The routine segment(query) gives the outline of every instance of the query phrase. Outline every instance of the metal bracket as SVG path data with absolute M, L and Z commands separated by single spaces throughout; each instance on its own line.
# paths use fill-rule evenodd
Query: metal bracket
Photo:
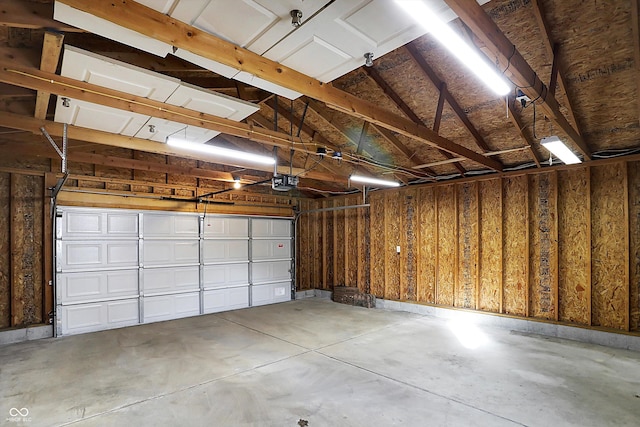
M 62 168 L 61 172 L 66 174 L 67 170 L 67 149 L 68 143 L 67 145 L 68 140 L 67 136 L 68 128 L 68 124 L 64 122 L 63 128 L 62 151 L 58 146 L 44 127 L 39 128 L 41 131 L 61 158 L 62 162 Z

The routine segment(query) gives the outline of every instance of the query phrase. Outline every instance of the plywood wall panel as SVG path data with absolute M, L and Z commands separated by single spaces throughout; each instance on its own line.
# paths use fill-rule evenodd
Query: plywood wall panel
M 640 162 L 630 162 L 627 164 L 628 172 L 629 210 L 630 250 L 630 325 L 631 330 L 636 331 L 640 330 Z
M 346 235 L 344 239 L 345 249 L 345 284 L 348 286 L 358 287 L 358 232 L 357 226 L 359 211 L 358 209 L 349 209 L 344 211 Z M 358 204 L 358 199 L 353 197 L 346 198 L 346 203 L 349 207 Z
M 377 297 L 384 298 L 385 262 L 385 235 L 384 220 L 385 214 L 384 195 L 379 193 L 370 195 L 370 249 L 371 293 Z
M 557 278 L 557 259 L 555 230 L 556 224 L 556 176 L 553 172 L 529 176 L 529 257 L 530 261 L 529 278 L 530 287 L 529 291 L 530 309 L 530 316 L 545 319 L 554 320 L 556 315 L 555 310 L 556 295 L 555 282 Z
M 501 304 L 502 270 L 502 183 L 500 178 L 479 182 L 480 226 L 480 241 L 479 294 L 478 309 L 499 313 Z
M 344 240 L 346 236 L 345 233 L 345 210 L 332 211 L 334 218 L 334 285 L 341 286 L 345 286 L 345 244 Z M 346 199 L 343 198 L 339 199 L 335 199 L 333 206 L 336 207 L 344 206 Z
M 403 192 L 401 196 L 401 201 L 403 202 L 401 231 L 399 236 L 401 249 L 400 258 L 401 264 L 400 269 L 401 291 L 400 299 L 405 300 L 416 301 L 417 273 L 417 228 L 419 212 L 418 213 L 417 193 L 417 189 L 410 189 Z
M 310 225 L 310 214 L 302 214 L 298 220 L 298 229 L 297 231 L 300 238 L 300 243 L 298 246 L 299 266 L 297 274 L 297 289 L 306 289 L 311 287 L 310 274 L 312 263 L 311 249 L 312 243 Z M 300 211 L 308 211 L 310 208 L 308 201 L 300 201 Z
M 458 268 L 456 296 L 455 306 L 466 308 L 475 308 L 476 302 L 477 263 L 478 247 L 478 215 L 477 182 L 461 184 L 457 186 L 458 239 Z
M 361 272 L 360 276 L 359 287 L 362 286 L 361 290 L 366 293 L 371 293 L 371 271 L 370 267 L 371 263 L 371 236 L 370 232 L 371 228 L 370 223 L 370 208 L 362 208 L 358 210 L 362 219 L 361 232 L 357 238 L 362 242 L 361 250 L 359 254 L 359 258 L 358 267 Z
M 42 307 L 43 299 L 42 276 L 42 251 L 43 237 L 42 233 L 43 217 L 43 202 L 44 186 L 43 177 L 14 174 L 11 177 L 10 201 L 11 219 L 11 296 L 11 326 L 22 326 L 42 322 Z
M 456 260 L 456 210 L 455 185 L 447 185 L 436 188 L 437 206 L 437 225 L 438 229 L 437 254 L 438 258 L 437 263 L 437 278 L 436 303 L 441 305 L 454 306 L 454 295 Z
M 527 309 L 528 291 L 527 286 L 528 276 L 527 271 L 528 267 L 527 220 L 527 206 L 528 202 L 527 191 L 527 176 L 522 176 L 506 178 L 503 181 L 503 296 L 503 308 L 505 313 L 515 315 L 525 316 Z
M 402 192 L 385 192 L 385 199 L 385 276 L 385 299 L 399 300 L 401 298 L 400 287 L 400 254 L 397 253 L 396 248 L 400 243 L 400 231 L 401 221 L 400 217 L 402 208 Z
M 186 175 L 181 175 L 171 174 L 167 176 L 167 183 L 172 184 L 190 187 L 196 187 L 198 184 L 198 178 L 193 177 Z M 197 160 L 179 158 L 170 156 L 167 159 L 169 165 L 173 165 L 188 168 L 197 168 L 199 164 Z M 176 196 L 195 197 L 192 191 L 187 190 L 178 189 L 174 191 Z
M 311 215 L 312 227 L 313 253 L 313 261 L 312 288 L 316 288 L 323 289 L 322 272 L 324 268 L 324 260 L 322 252 L 322 244 L 323 232 L 322 213 L 316 212 Z M 315 202 L 311 206 L 312 209 L 318 209 L 321 205 Z
M 592 267 L 592 320 L 594 325 L 625 330 L 628 298 L 627 291 L 628 287 L 625 256 L 626 252 L 626 230 L 624 206 L 625 191 L 624 184 L 626 171 L 623 163 L 616 163 L 591 168 Z
M 333 211 L 324 212 L 326 220 L 326 243 L 325 241 L 326 249 L 325 265 L 326 275 L 326 290 L 332 290 L 335 283 L 334 272 L 334 241 L 335 225 Z M 333 207 L 334 205 L 332 200 L 323 201 L 323 208 Z
M 10 277 L 11 273 L 10 268 L 10 193 L 10 175 L 7 173 L 0 173 L 0 328 L 5 328 L 11 326 L 11 282 Z
M 436 232 L 436 226 L 435 193 L 433 187 L 423 187 L 418 189 L 418 203 L 419 207 L 418 228 L 419 239 L 417 243 L 418 247 L 418 266 L 417 301 L 431 303 L 435 303 L 436 260 L 437 256 L 436 247 L 437 243 L 435 238 Z
M 590 271 L 591 267 L 590 256 L 590 216 L 589 197 L 585 197 L 585 192 L 589 191 L 589 183 L 588 168 L 562 171 L 558 173 L 558 196 L 559 274 L 559 320 L 587 325 L 590 323 L 590 298 L 591 278 Z

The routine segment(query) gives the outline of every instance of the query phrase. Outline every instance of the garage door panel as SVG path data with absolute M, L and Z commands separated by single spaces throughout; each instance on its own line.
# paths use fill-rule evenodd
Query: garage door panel
M 134 325 L 139 324 L 139 311 L 138 298 L 132 299 L 66 306 L 60 306 L 58 309 L 58 314 L 61 325 L 61 331 L 63 335 L 67 335 L 90 332 Z
M 129 296 L 134 297 L 138 295 L 138 269 L 132 270 L 101 271 L 93 272 L 60 273 L 56 275 L 57 284 L 57 299 L 59 304 L 68 304 L 125 297 Z
M 252 283 L 263 283 L 287 280 L 291 280 L 291 261 L 270 261 L 268 262 L 252 263 Z
M 233 262 L 248 261 L 248 240 L 205 240 L 203 243 L 203 261 L 205 264 L 210 263 Z
M 136 267 L 138 263 L 138 256 L 137 241 L 103 241 L 99 242 L 91 241 L 58 241 L 56 246 L 59 246 L 58 251 L 57 268 L 59 272 L 63 272 L 76 270 L 97 269 L 111 269 L 132 267 Z
M 144 238 L 157 238 L 161 239 L 174 238 L 179 238 L 183 239 L 190 238 L 199 238 L 199 217 L 195 215 L 156 214 L 144 214 L 143 219 L 143 234 Z
M 199 290 L 199 266 L 191 266 L 189 267 L 157 268 L 148 268 L 144 269 L 143 274 L 142 289 L 145 295 L 160 293 L 181 291 L 190 290 Z
M 143 301 L 144 321 L 146 323 L 192 316 L 200 314 L 200 292 L 189 293 L 157 296 L 145 297 Z
M 203 297 L 204 312 L 205 314 L 237 309 L 249 307 L 249 286 L 238 287 L 210 290 L 204 292 Z
M 291 220 L 275 219 L 252 219 L 252 237 L 257 238 L 274 238 L 291 237 Z
M 287 239 L 288 240 L 254 240 L 252 243 L 252 259 L 255 260 L 282 259 L 291 259 L 291 240 Z
M 259 285 L 251 285 L 251 296 L 252 306 L 257 306 L 287 301 L 291 300 L 291 282 L 282 282 L 278 283 L 275 283 Z
M 145 239 L 143 249 L 143 265 L 146 267 L 158 266 L 157 267 L 195 264 L 199 264 L 199 240 L 169 240 L 165 241 L 161 240 L 157 241 L 153 240 L 149 241 Z
M 132 213 L 98 212 L 76 211 L 63 212 L 63 220 L 59 222 L 57 233 L 57 238 L 67 240 L 89 239 L 94 240 L 108 238 L 137 238 L 138 232 L 138 214 Z
M 243 263 L 241 264 L 232 264 L 210 265 L 204 266 L 203 271 L 203 286 L 205 289 L 226 287 L 232 285 L 249 285 L 249 263 Z
M 205 238 L 248 238 L 248 218 L 227 218 L 223 217 L 219 218 L 208 216 L 204 220 L 204 227 L 203 234 Z

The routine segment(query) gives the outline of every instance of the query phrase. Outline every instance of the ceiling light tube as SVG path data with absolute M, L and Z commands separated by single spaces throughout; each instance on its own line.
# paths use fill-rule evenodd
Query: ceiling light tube
M 550 136 L 552 137 L 543 138 L 540 143 L 549 151 L 559 159 L 567 165 L 581 163 L 581 160 L 556 136 Z
M 476 49 L 472 48 L 454 31 L 444 22 L 428 7 L 420 0 L 396 0 L 396 3 L 429 32 L 459 60 L 479 77 L 482 81 L 498 95 L 503 96 L 509 93 L 511 89 L 505 80 L 487 60 L 480 55 Z
M 399 187 L 400 183 L 393 181 L 385 180 L 357 175 L 351 175 L 349 180 L 356 182 L 361 182 L 361 183 L 377 185 L 395 187 Z
M 220 147 L 201 143 L 195 143 L 173 136 L 169 136 L 167 139 L 167 145 L 178 148 L 205 153 L 216 156 L 220 156 L 262 164 L 271 165 L 275 163 L 274 159 L 269 157 Z

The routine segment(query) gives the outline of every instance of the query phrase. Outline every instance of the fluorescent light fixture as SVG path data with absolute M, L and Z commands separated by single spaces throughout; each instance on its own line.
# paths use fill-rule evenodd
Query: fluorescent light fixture
M 541 144 L 554 155 L 563 162 L 568 165 L 573 164 L 581 163 L 581 160 L 555 135 L 550 137 L 544 138 L 541 140 Z
M 173 147 L 200 152 L 216 156 L 226 157 L 239 160 L 243 160 L 256 163 L 268 165 L 273 165 L 276 161 L 271 157 L 270 157 L 239 151 L 215 146 L 201 143 L 195 143 L 173 136 L 169 136 L 167 139 L 167 144 Z
M 380 185 L 382 186 L 399 187 L 400 183 L 393 181 L 372 178 L 364 176 L 356 175 L 352 175 L 350 178 L 351 181 L 364 183 L 367 184 Z
M 482 58 L 476 50 L 472 48 L 454 31 L 444 22 L 428 7 L 420 0 L 396 0 L 396 3 L 401 7 L 414 19 L 419 23 L 456 57 L 482 80 L 498 95 L 503 96 L 510 92 L 510 87 L 502 76 L 496 71 L 495 67 L 489 65 L 486 59 Z

